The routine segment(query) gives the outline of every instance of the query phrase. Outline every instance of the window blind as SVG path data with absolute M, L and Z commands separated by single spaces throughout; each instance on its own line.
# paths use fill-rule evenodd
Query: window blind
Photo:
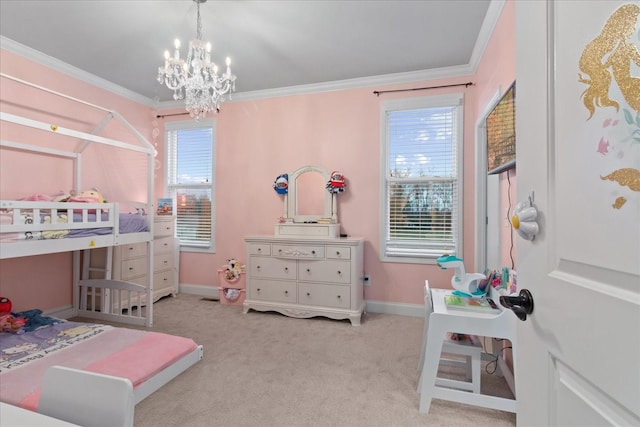
M 455 253 L 457 248 L 459 199 L 458 194 L 458 173 L 459 115 L 460 107 L 457 102 L 452 105 L 426 108 L 400 109 L 386 112 L 386 159 L 387 163 L 386 178 L 386 210 L 385 255 L 393 257 L 434 258 L 448 252 Z
M 180 241 L 181 246 L 187 246 L 205 248 L 212 248 L 213 241 L 213 129 L 210 125 L 206 127 L 167 129 L 167 189 L 175 204 L 175 213 L 177 217 L 176 234 Z

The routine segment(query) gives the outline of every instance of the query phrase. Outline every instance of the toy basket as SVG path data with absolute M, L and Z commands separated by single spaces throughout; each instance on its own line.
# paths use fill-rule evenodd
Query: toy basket
M 218 270 L 219 282 L 219 298 L 220 304 L 227 305 L 242 305 L 245 299 L 245 284 L 246 280 L 244 271 L 243 270 L 235 280 L 230 280 L 226 278 L 224 269 Z
M 228 305 L 241 306 L 245 299 L 245 289 L 239 289 L 223 287 L 218 287 L 219 293 L 219 298 L 220 304 L 224 305 Z
M 235 280 L 230 280 L 225 277 L 225 270 L 220 268 L 217 272 L 219 277 L 219 283 L 220 287 L 239 289 L 245 289 L 245 273 L 243 270 L 240 274 Z

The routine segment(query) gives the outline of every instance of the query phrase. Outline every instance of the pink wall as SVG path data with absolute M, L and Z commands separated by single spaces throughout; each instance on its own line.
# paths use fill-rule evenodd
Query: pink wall
M 492 98 L 498 89 L 502 95 L 515 80 L 515 1 L 509 0 L 505 3 L 500 19 L 495 28 L 490 41 L 482 58 L 475 76 L 478 87 L 478 92 L 475 117 L 477 117 L 486 111 Z M 510 211 L 508 206 L 509 194 L 511 198 L 511 210 L 516 202 L 516 171 L 512 169 L 509 173 L 510 187 L 507 178 L 507 172 L 501 173 L 499 177 L 500 187 L 500 240 L 501 246 L 500 251 L 502 266 L 511 267 L 511 256 L 516 257 L 515 244 L 511 245 L 516 236 L 511 237 L 510 228 L 506 219 Z M 490 268 L 497 268 L 501 266 L 490 266 Z
M 428 96 L 462 91 L 465 95 L 464 152 L 464 249 L 462 254 L 472 270 L 474 244 L 475 122 L 498 86 L 505 88 L 515 79 L 514 5 L 508 1 L 476 76 L 320 93 L 241 102 L 226 102 L 217 118 L 216 185 L 216 254 L 182 253 L 180 259 L 180 283 L 217 286 L 216 270 L 230 257 L 245 259 L 244 235 L 273 234 L 273 225 L 283 212 L 282 196 L 275 193 L 271 186 L 276 176 L 307 164 L 314 164 L 329 170 L 339 169 L 347 178 L 347 191 L 338 195 L 338 212 L 343 233 L 365 238 L 365 270 L 371 277 L 371 286 L 365 288 L 365 299 L 387 302 L 421 304 L 423 296 L 422 285 L 427 277 L 433 287 L 448 287 L 452 272 L 441 270 L 435 265 L 380 262 L 379 232 L 380 202 L 380 104 L 385 100 L 407 96 L 407 93 L 375 96 L 373 90 L 397 89 L 475 81 L 475 86 L 414 92 L 409 96 Z M 52 72 L 2 51 L 2 71 L 116 109 L 129 119 L 151 141 L 158 144 L 159 160 L 162 156 L 163 122 L 185 117 L 158 119 L 146 108 L 58 73 Z M 17 288 L 36 258 L 0 261 L 0 294 L 10 297 L 18 308 L 53 308 L 68 304 L 70 273 L 66 264 L 58 286 L 47 288 L 46 295 L 25 295 Z M 156 195 L 162 195 L 162 161 L 156 171 Z M 51 266 L 61 258 L 68 260 L 68 254 L 37 258 Z M 28 283 L 51 282 L 51 275 L 35 275 Z M 0 182 L 0 191 L 6 185 Z

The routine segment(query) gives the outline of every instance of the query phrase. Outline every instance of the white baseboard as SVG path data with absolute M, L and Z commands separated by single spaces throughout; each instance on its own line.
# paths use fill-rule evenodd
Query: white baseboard
M 48 316 L 60 319 L 68 319 L 76 315 L 75 311 L 71 305 L 67 305 L 69 306 L 65 306 L 44 311 L 41 313 L 45 316 Z
M 421 304 L 393 303 L 370 300 L 366 300 L 366 311 L 372 313 L 392 314 L 415 317 L 424 317 L 424 306 Z
M 197 295 L 217 300 L 219 300 L 219 291 L 217 287 L 205 286 L 204 285 L 186 284 L 181 283 L 179 286 L 179 293 Z

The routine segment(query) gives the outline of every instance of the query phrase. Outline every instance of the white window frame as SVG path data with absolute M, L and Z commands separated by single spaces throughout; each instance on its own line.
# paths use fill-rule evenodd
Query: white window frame
M 381 153 L 380 182 L 381 195 L 380 200 L 380 258 L 382 262 L 418 263 L 435 264 L 438 257 L 444 253 L 456 253 L 460 258 L 463 251 L 462 245 L 463 227 L 463 166 L 464 124 L 464 94 L 460 93 L 442 95 L 391 100 L 381 103 L 380 116 Z M 389 207 L 387 186 L 390 181 L 388 177 L 389 165 L 389 148 L 387 118 L 387 113 L 395 111 L 456 106 L 457 121 L 456 136 L 456 164 L 457 208 L 455 212 L 455 222 L 453 242 L 455 246 L 454 250 L 445 250 L 439 251 L 436 245 L 424 249 L 424 245 L 416 245 L 408 241 L 404 244 L 398 245 L 397 240 L 395 245 L 391 244 L 388 237 L 389 225 Z M 402 246 L 402 250 L 398 250 L 398 246 Z
M 204 246 L 180 243 L 180 252 L 193 252 L 216 253 L 215 213 L 216 199 L 214 183 L 215 179 L 216 151 L 216 119 L 197 120 L 181 121 L 170 122 L 165 124 L 165 186 L 165 196 L 175 198 L 172 189 L 181 187 L 202 188 L 210 187 L 211 195 L 211 239 L 208 246 Z M 212 173 L 210 182 L 207 184 L 189 184 L 182 186 L 169 183 L 170 142 L 168 136 L 169 132 L 192 129 L 206 128 L 210 127 L 212 131 L 212 144 L 211 157 Z M 174 214 L 177 215 L 175 208 L 176 199 L 174 202 Z

